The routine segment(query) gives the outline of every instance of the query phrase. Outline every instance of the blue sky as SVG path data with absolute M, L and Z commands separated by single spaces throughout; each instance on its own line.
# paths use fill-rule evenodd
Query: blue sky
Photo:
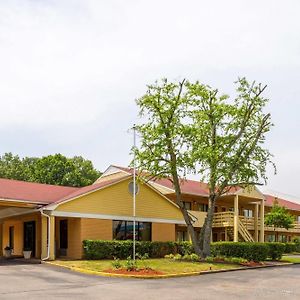
M 300 197 L 298 182 L 300 170 L 300 144 L 298 131 L 300 126 L 300 75 L 300 23 L 298 15 L 300 8 L 300 1 L 229 1 L 140 1 L 136 0 L 122 1 L 81 0 L 61 1 L 4 1 L 0 1 L 0 153 L 11 151 L 22 156 L 38 156 L 61 152 L 68 156 L 81 155 L 92 160 L 98 169 L 103 170 L 111 163 L 125 165 L 130 161 L 129 153 L 132 137 L 128 130 L 137 120 L 137 110 L 134 100 L 145 92 L 147 84 L 161 77 L 173 79 L 188 78 L 192 80 L 197 79 L 218 88 L 225 93 L 233 94 L 233 83 L 239 75 L 268 84 L 266 95 L 270 98 L 268 109 L 271 113 L 275 126 L 268 138 L 267 142 L 278 168 L 278 174 L 274 177 L 270 171 L 268 188 Z

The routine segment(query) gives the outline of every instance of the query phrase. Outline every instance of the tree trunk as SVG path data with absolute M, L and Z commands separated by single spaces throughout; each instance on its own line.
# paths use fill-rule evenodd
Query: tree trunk
M 210 248 L 211 240 L 212 229 L 214 210 L 215 202 L 215 198 L 214 196 L 210 196 L 209 201 L 209 206 L 206 218 L 203 226 L 200 233 L 199 243 L 201 251 L 201 257 L 204 258 L 211 255 L 211 246 Z
M 181 211 L 183 215 L 184 219 L 186 223 L 188 232 L 191 238 L 192 242 L 195 252 L 198 256 L 201 256 L 201 251 L 197 236 L 194 228 L 191 222 L 191 219 L 189 215 L 188 214 L 187 210 L 184 208 L 182 208 Z

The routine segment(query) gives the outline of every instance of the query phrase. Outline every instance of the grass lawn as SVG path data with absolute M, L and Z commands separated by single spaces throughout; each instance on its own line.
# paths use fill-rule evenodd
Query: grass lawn
M 281 260 L 282 261 L 286 261 L 292 263 L 300 263 L 300 255 L 295 256 L 289 255 L 284 255 Z
M 166 274 L 187 273 L 193 272 L 197 272 L 210 270 L 231 269 L 239 267 L 238 265 L 234 264 L 211 263 L 197 262 L 176 261 L 167 259 L 147 259 L 144 263 L 138 260 L 138 268 L 144 268 L 145 264 L 153 270 L 160 271 Z M 72 261 L 68 260 L 56 260 L 55 263 L 65 267 L 78 268 L 84 270 L 101 272 L 112 268 L 112 260 L 76 260 Z M 124 267 L 126 260 L 120 260 L 120 261 Z

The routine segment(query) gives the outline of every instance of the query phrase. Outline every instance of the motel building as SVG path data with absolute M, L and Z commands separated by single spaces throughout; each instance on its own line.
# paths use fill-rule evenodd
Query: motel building
M 0 179 L 0 256 L 4 255 L 4 249 L 9 246 L 12 250 L 12 255 L 16 257 L 22 257 L 24 250 L 31 251 L 31 256 L 36 258 L 52 260 L 58 258 L 79 259 L 83 257 L 82 241 L 88 239 L 113 240 L 111 239 L 124 240 L 133 238 L 133 202 L 129 187 L 132 187 L 133 173 L 131 169 L 111 165 L 93 185 L 80 188 L 49 185 L 5 179 Z M 217 203 L 213 226 L 212 241 L 241 241 L 252 242 L 275 241 L 275 234 L 278 240 L 283 242 L 290 241 L 295 237 L 300 237 L 300 204 L 263 194 L 255 187 L 245 189 L 237 188 L 223 196 Z M 175 196 L 174 190 L 170 181 L 166 179 L 162 179 L 152 182 L 139 182 L 136 198 L 136 239 L 140 241 L 179 241 L 190 240 L 181 212 L 174 202 Z M 192 216 L 194 228 L 199 232 L 204 221 L 208 207 L 208 190 L 206 184 L 190 180 L 186 180 L 181 182 L 184 204 Z M 264 226 L 264 216 L 272 207 L 274 200 L 280 205 L 286 207 L 295 218 L 294 228 L 288 230 Z

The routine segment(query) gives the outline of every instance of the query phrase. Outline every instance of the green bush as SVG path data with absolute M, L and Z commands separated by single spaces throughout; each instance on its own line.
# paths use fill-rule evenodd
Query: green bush
M 129 258 L 128 256 L 125 264 L 127 271 L 133 271 L 137 270 L 137 263 L 135 259 L 134 261 L 131 257 L 130 255 Z
M 268 248 L 268 257 L 269 257 L 273 260 L 279 260 L 281 259 L 283 254 L 285 251 L 285 245 L 284 243 L 274 242 L 265 243 L 265 244 Z
M 269 257 L 273 259 L 280 259 L 283 253 L 295 252 L 300 251 L 300 243 L 252 243 L 240 242 L 236 243 L 230 242 L 217 242 L 211 244 L 211 256 L 218 257 L 236 257 L 243 258 L 249 261 L 264 261 Z M 133 243 L 131 240 L 123 241 L 119 241 L 113 240 L 109 241 L 97 240 L 83 240 L 84 256 L 87 259 L 111 259 L 115 257 L 121 259 L 126 259 L 127 257 L 132 255 Z M 141 256 L 148 254 L 149 258 L 162 258 L 164 257 L 178 254 L 187 257 L 194 253 L 192 245 L 190 242 L 146 242 L 136 241 L 136 252 Z
M 264 243 L 253 243 L 239 242 L 235 243 L 231 242 L 215 242 L 217 243 L 212 243 L 211 248 L 211 252 L 213 256 L 217 256 L 234 257 L 243 258 L 249 261 L 262 261 L 266 260 L 269 255 L 269 247 Z
M 193 253 L 191 254 L 187 254 L 182 257 L 182 260 L 193 261 L 193 262 L 201 260 L 200 259 L 200 258 L 197 254 Z
M 114 259 L 112 263 L 112 267 L 115 269 L 119 269 L 123 266 L 122 265 L 119 259 Z
M 177 247 L 177 252 L 180 254 L 184 256 L 185 255 L 189 255 L 193 253 L 194 253 L 194 249 L 192 243 L 190 242 L 185 241 L 183 242 L 178 242 L 176 243 Z
M 121 259 L 125 259 L 129 256 L 132 256 L 133 248 L 133 241 L 129 240 L 125 241 L 119 241 L 113 240 L 109 241 L 99 240 L 83 240 L 84 257 L 87 259 L 111 259 L 115 257 Z M 152 258 L 159 258 L 163 257 L 167 254 L 172 253 L 177 254 L 177 243 L 173 242 L 144 242 L 136 241 L 136 253 L 138 253 L 142 256 L 147 255 Z
M 297 245 L 296 243 L 292 243 L 291 242 L 283 244 L 285 245 L 285 248 L 284 253 L 290 253 L 297 252 Z

